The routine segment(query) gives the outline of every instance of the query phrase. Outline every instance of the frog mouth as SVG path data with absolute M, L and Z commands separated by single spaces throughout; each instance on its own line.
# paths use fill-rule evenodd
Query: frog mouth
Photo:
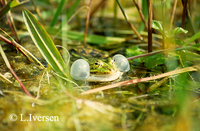
M 98 73 L 98 75 L 94 74 L 90 74 L 90 76 L 85 80 L 92 82 L 92 81 L 99 82 L 106 82 L 115 80 L 120 77 L 123 73 L 119 71 L 114 72 L 116 73 L 108 74 L 103 74 L 99 75 Z

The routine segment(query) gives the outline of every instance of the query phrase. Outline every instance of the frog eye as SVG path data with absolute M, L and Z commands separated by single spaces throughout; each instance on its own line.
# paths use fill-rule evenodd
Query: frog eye
M 100 62 L 98 61 L 94 63 L 95 67 L 98 68 L 96 67 L 101 67 L 102 66 Z
M 70 74 L 73 79 L 78 80 L 83 80 L 88 78 L 90 74 L 90 67 L 87 61 L 86 61 L 82 59 L 79 59 L 75 61 L 72 65 L 70 70 Z
M 118 54 L 113 57 L 113 58 L 116 66 L 118 70 L 122 72 L 126 72 L 130 70 L 130 66 L 128 60 L 127 61 L 126 57 L 122 56 L 124 55 Z

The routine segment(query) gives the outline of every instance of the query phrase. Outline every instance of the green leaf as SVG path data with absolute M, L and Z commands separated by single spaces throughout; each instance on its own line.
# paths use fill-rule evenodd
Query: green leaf
M 162 23 L 163 22 L 154 20 L 152 22 L 152 28 L 153 28 L 160 32 L 161 34 L 163 30 Z
M 55 14 L 53 17 L 52 22 L 51 20 L 50 26 L 53 27 L 57 21 L 58 18 L 61 13 L 63 7 L 65 2 L 67 1 L 65 0 L 61 0 Z
M 183 29 L 184 28 L 178 27 L 173 30 L 173 34 L 176 35 L 182 33 L 186 33 L 184 34 L 188 33 L 188 31 Z
M 200 38 L 200 31 L 194 35 L 186 42 L 185 42 L 184 46 L 185 46 L 197 39 Z
M 141 49 L 137 46 L 133 46 L 135 47 L 127 48 L 126 51 L 126 56 L 129 57 L 140 55 L 142 54 L 142 49 Z M 142 63 L 142 60 L 139 58 L 133 60 L 137 62 L 139 63 Z
M 12 8 L 22 4 L 29 1 L 30 0 L 25 0 L 21 2 L 20 2 L 17 0 L 13 0 L 9 2 L 0 10 L 0 19 L 7 14 L 8 10 L 9 12 L 11 8 L 12 10 Z
M 166 33 L 166 37 L 175 37 L 173 36 L 183 33 L 187 34 L 186 33 L 189 31 L 182 29 L 184 28 L 178 27 L 173 30 L 167 31 L 166 31 L 165 35 Z
M 147 20 L 148 16 L 148 3 L 147 2 L 149 1 L 144 0 L 140 2 L 142 2 L 142 12 L 144 16 L 145 20 Z M 140 26 L 138 30 L 140 32 L 144 30 L 145 28 L 145 26 L 143 22 L 140 24 Z
M 168 37 L 173 37 L 178 34 L 182 33 L 186 33 L 185 34 L 189 31 L 182 29 L 184 28 L 178 27 L 173 30 L 169 30 L 165 31 L 165 36 Z M 152 28 L 156 29 L 158 31 L 162 34 L 163 34 L 163 26 L 161 21 L 159 21 L 153 20 L 152 24 Z
M 176 52 L 168 52 L 168 56 L 166 57 L 165 55 L 165 65 L 167 66 L 167 70 L 170 71 L 174 70 L 178 67 L 180 58 L 179 59 L 179 54 Z
M 144 66 L 145 65 L 148 69 L 154 68 L 158 65 L 165 63 L 165 59 L 162 53 L 158 53 L 160 54 L 156 54 L 151 56 L 146 57 L 145 62 Z
M 193 65 L 194 63 L 198 64 L 200 61 L 200 55 L 194 52 L 192 52 L 187 50 L 183 50 L 181 51 L 180 52 L 181 60 L 183 64 L 184 67 Z
M 182 46 L 185 42 L 183 40 L 179 39 L 175 39 L 174 42 L 175 45 Z
M 46 31 L 43 27 L 37 20 L 29 11 L 25 9 L 25 10 L 22 11 L 24 20 L 27 28 L 32 39 L 39 50 L 45 59 L 48 63 L 54 70 L 57 73 L 63 77 L 67 78 L 66 77 L 68 76 L 69 78 L 69 75 L 66 75 L 65 72 L 66 69 L 65 64 L 59 52 L 54 44 L 52 40 Z

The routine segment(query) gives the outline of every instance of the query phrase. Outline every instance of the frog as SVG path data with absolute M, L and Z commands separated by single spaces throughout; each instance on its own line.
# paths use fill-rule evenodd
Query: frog
M 86 60 L 88 62 L 90 69 L 90 76 L 85 80 L 92 82 L 106 82 L 115 80 L 120 77 L 123 73 L 119 71 L 118 70 L 116 65 L 115 64 L 115 60 L 113 58 L 109 57 L 108 58 L 100 59 L 96 58 L 92 58 L 91 60 L 91 58 Z
M 89 57 L 85 57 L 85 56 L 86 55 L 80 56 L 80 59 L 75 60 L 71 66 L 70 73 L 73 79 L 78 80 L 83 80 L 91 82 L 104 82 L 113 81 L 121 77 L 122 74 L 130 69 L 128 60 L 122 55 L 120 54 L 116 54 L 115 56 L 111 57 L 101 58 L 103 57 L 96 58 L 98 57 L 93 57 L 90 55 Z M 84 52 L 84 48 L 80 49 Z M 91 53 L 96 55 L 96 51 L 95 53 L 93 53 Z M 77 56 L 77 55 L 78 54 L 74 55 Z M 92 51 L 94 52 L 94 50 Z
M 69 47 L 69 51 L 71 55 L 71 58 L 82 58 L 80 57 L 85 58 L 98 58 L 100 59 L 109 57 L 109 53 L 105 51 L 103 51 L 97 48 L 90 46 L 86 45 L 88 46 L 77 45 L 79 46 L 75 45 L 77 46 L 71 46 Z

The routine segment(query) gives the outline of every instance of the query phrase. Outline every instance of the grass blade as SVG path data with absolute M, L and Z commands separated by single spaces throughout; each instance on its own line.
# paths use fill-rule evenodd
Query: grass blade
M 81 93 L 81 94 L 85 95 L 86 94 L 94 93 L 96 92 L 105 90 L 114 88 L 116 87 L 128 85 L 142 82 L 153 80 L 162 78 L 175 75 L 178 74 L 179 74 L 192 71 L 197 71 L 197 70 L 199 66 L 200 65 L 198 65 L 191 67 L 187 67 L 180 69 L 175 70 L 168 72 L 156 75 L 156 76 L 142 78 L 130 80 L 120 82 L 109 85 L 107 85 L 100 87 L 88 90 Z
M 186 42 L 185 42 L 184 46 L 185 46 L 197 39 L 200 38 L 200 31 L 198 32 L 194 35 Z
M 66 67 L 65 69 L 65 64 L 59 52 L 54 44 L 52 40 L 46 31 L 43 27 L 31 13 L 27 10 L 23 10 L 22 13 L 23 13 L 23 17 L 25 21 L 25 23 L 31 36 L 31 37 L 35 44 L 38 48 L 45 59 L 48 63 L 54 70 L 57 73 L 62 76 L 66 78 L 67 76 L 65 73 Z
M 67 23 L 68 19 L 71 18 L 72 15 L 74 11 L 78 5 L 80 1 L 81 0 L 76 0 L 76 1 L 67 14 L 67 15 L 63 21 L 63 23 Z M 61 24 L 59 28 L 60 29 L 61 29 L 63 25 Z
M 50 24 L 50 27 L 53 27 L 57 21 L 57 20 L 59 16 L 59 14 L 61 14 L 62 9 L 66 1 L 67 0 L 61 0 L 60 4 L 59 5 L 53 18 Z

